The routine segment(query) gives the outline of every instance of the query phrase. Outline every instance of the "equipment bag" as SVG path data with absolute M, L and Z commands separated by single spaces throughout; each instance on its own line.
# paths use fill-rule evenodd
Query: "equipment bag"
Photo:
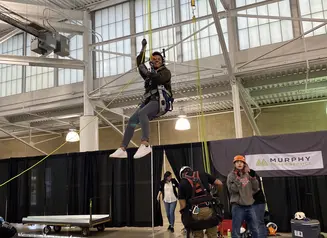
M 3 221 L 1 225 L 0 223 L 0 237 L 3 238 L 10 238 L 14 237 L 17 233 L 17 232 L 16 228 L 9 223 L 4 221 L 4 223 Z

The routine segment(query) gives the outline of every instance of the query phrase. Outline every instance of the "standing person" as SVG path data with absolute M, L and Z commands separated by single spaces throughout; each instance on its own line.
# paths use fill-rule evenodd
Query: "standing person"
M 253 238 L 263 238 L 258 236 L 258 227 L 256 215 L 253 206 L 254 201 L 253 196 L 259 189 L 259 183 L 256 177 L 249 173 L 250 170 L 246 162 L 245 157 L 241 155 L 235 156 L 233 161 L 234 165 L 234 169 L 228 174 L 227 181 L 227 185 L 230 195 L 230 202 L 232 206 L 232 238 L 241 238 L 240 230 L 244 220 L 251 228 Z
M 167 217 L 169 224 L 168 230 L 172 232 L 174 232 L 175 215 L 175 211 L 177 203 L 177 199 L 178 195 L 177 190 L 179 184 L 175 178 L 172 178 L 172 173 L 168 171 L 164 173 L 164 179 L 161 181 L 159 191 L 157 198 L 158 201 L 160 201 L 160 195 L 162 195 L 163 201 L 165 206 L 166 214 L 167 212 Z
M 187 230 L 191 230 L 194 238 L 203 238 L 204 236 L 203 230 L 206 230 L 206 234 L 208 238 L 217 238 L 217 226 L 220 222 L 212 203 L 213 199 L 210 193 L 210 188 L 209 184 L 217 186 L 222 186 L 222 182 L 214 177 L 207 173 L 199 173 L 198 171 L 194 171 L 188 166 L 183 166 L 180 171 L 180 177 L 181 179 L 179 189 L 179 199 L 180 207 L 182 215 L 182 220 L 184 225 Z
M 152 152 L 152 150 L 149 141 L 149 129 L 150 131 L 149 121 L 159 116 L 163 115 L 167 112 L 172 110 L 173 97 L 171 86 L 171 72 L 165 65 L 165 61 L 163 55 L 159 52 L 152 52 L 150 64 L 151 68 L 149 71 L 145 63 L 145 57 L 144 57 L 147 41 L 143 38 L 142 45 L 142 49 L 140 53 L 137 57 L 137 64 L 138 70 L 145 82 L 144 84 L 145 92 L 143 96 L 143 99 L 136 111 L 130 118 L 123 137 L 120 148 L 119 148 L 108 157 L 117 158 L 127 158 L 127 154 L 126 149 L 133 136 L 136 126 L 140 124 L 142 131 L 141 144 L 133 158 L 141 158 Z
M 249 173 L 252 177 L 256 177 L 259 183 L 259 191 L 257 192 L 253 195 L 254 201 L 253 208 L 255 212 L 257 220 L 258 226 L 258 232 L 259 232 L 258 236 L 261 237 L 267 237 L 268 234 L 266 225 L 264 220 L 266 204 L 265 196 L 263 190 L 262 183 L 260 177 L 258 176 L 254 170 L 252 170 L 251 168 Z

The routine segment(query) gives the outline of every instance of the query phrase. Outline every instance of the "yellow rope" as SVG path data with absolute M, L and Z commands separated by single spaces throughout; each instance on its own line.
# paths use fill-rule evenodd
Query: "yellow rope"
M 148 0 L 148 24 L 149 40 L 149 50 L 150 60 L 152 60 L 152 23 L 151 8 L 151 0 Z
M 195 57 L 197 69 L 197 91 L 200 103 L 200 115 L 201 113 L 200 120 L 200 139 L 202 143 L 202 152 L 203 156 L 204 166 L 206 172 L 211 172 L 210 163 L 209 151 L 207 143 L 207 139 L 206 126 L 203 108 L 203 100 L 201 82 L 200 70 L 199 61 L 197 38 L 197 34 L 194 34 L 194 41 Z M 193 23 L 193 32 L 196 32 L 196 18 L 194 13 L 195 5 L 195 1 L 191 1 L 191 5 L 193 9 L 193 15 L 192 19 Z

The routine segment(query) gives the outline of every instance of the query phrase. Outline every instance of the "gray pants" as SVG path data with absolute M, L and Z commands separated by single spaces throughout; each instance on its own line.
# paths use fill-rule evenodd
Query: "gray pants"
M 156 99 L 156 101 L 151 101 L 143 107 L 139 107 L 130 118 L 124 134 L 123 140 L 121 146 L 125 148 L 127 148 L 129 143 L 132 138 L 134 134 L 135 128 L 138 124 L 140 124 L 142 132 L 141 142 L 142 141 L 149 141 L 149 128 L 150 126 L 149 121 L 157 115 L 159 111 L 159 103 Z

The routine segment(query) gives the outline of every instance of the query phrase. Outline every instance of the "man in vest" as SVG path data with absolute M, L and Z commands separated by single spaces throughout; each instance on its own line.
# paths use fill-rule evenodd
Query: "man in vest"
M 204 236 L 203 230 L 206 230 L 206 234 L 208 238 L 217 238 L 217 226 L 219 222 L 216 218 L 217 218 L 216 213 L 211 204 L 212 198 L 210 194 L 210 184 L 216 186 L 223 186 L 222 182 L 214 177 L 207 173 L 199 173 L 198 171 L 194 171 L 188 166 L 183 166 L 180 171 L 180 177 L 181 179 L 179 187 L 179 200 L 182 217 L 183 224 L 187 230 L 191 230 L 194 238 L 203 238 Z M 195 181 L 201 181 L 199 182 L 193 182 Z M 200 229 L 204 227 L 207 228 Z

